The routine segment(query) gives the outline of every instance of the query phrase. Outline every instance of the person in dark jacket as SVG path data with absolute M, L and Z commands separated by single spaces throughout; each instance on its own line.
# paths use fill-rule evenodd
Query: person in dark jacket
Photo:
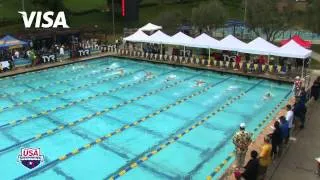
M 279 121 L 275 121 L 274 126 L 275 129 L 274 130 L 272 134 L 271 135 L 272 151 L 272 157 L 275 158 L 278 154 L 278 152 L 280 148 L 281 144 L 283 140 L 282 139 L 280 124 L 280 122 Z
M 281 137 L 283 141 L 285 141 L 289 135 L 289 125 L 287 121 L 286 120 L 285 116 L 281 116 L 279 119 L 280 121 Z
M 307 101 L 307 94 L 305 90 L 305 87 L 302 87 L 301 89 L 299 98 L 301 103 L 305 104 Z
M 319 98 L 320 90 L 320 75 L 314 82 L 312 87 L 311 88 L 311 96 L 315 98 L 314 99 L 316 102 Z
M 303 129 L 304 127 L 305 122 L 305 118 L 307 110 L 307 109 L 304 102 L 301 101 L 301 98 L 299 101 L 294 104 L 294 108 L 293 110 L 295 118 L 296 119 L 300 120 L 300 129 Z
M 241 175 L 241 177 L 245 179 L 246 180 L 256 180 L 258 175 L 259 161 L 258 156 L 258 152 L 254 150 L 252 151 L 251 152 L 251 158 L 247 163 L 244 168 L 245 168 L 245 170 Z

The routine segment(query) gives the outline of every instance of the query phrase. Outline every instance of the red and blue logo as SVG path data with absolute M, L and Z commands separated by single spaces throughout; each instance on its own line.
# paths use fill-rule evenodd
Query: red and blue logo
M 19 162 L 26 167 L 30 169 L 32 169 L 38 166 L 44 159 L 42 154 L 41 156 L 40 148 L 22 148 L 21 150 L 21 154 L 19 154 L 18 159 Z

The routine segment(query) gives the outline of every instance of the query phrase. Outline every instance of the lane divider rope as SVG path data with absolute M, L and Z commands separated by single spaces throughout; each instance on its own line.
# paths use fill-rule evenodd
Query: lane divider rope
M 118 129 L 99 138 L 98 138 L 94 141 L 85 145 L 66 154 L 61 156 L 58 158 L 40 167 L 21 176 L 15 179 L 25 179 L 41 172 L 55 165 L 60 162 L 70 158 L 104 141 L 117 134 L 119 134 L 128 129 L 132 127 L 134 127 L 147 120 L 171 108 L 181 104 L 194 97 L 202 94 L 208 91 L 212 88 L 230 79 L 232 77 L 228 77 L 216 83 L 207 86 L 202 88 L 201 90 L 198 90 L 194 92 L 190 95 L 182 97 L 177 100 L 173 103 L 169 104 L 162 108 L 138 120 L 132 123 L 125 125 Z M 78 153 L 73 153 L 76 152 Z
M 217 108 L 210 113 L 202 119 L 197 122 L 191 126 L 185 129 L 182 133 L 178 133 L 168 140 L 167 142 L 163 143 L 155 148 L 151 150 L 144 155 L 139 158 L 135 158 L 135 159 L 139 159 L 130 162 L 125 165 L 124 168 L 120 168 L 120 170 L 119 170 L 109 177 L 105 178 L 111 180 L 113 180 L 119 178 L 119 177 L 124 175 L 131 170 L 137 167 L 141 164 L 149 159 L 153 156 L 161 151 L 170 145 L 174 143 L 180 139 L 185 135 L 189 133 L 206 122 L 211 118 L 220 112 L 224 111 L 225 107 L 226 108 L 245 95 L 264 81 L 265 80 L 261 80 L 250 88 L 229 100 L 228 100 L 221 106 Z
M 52 108 L 36 114 L 33 114 L 27 117 L 25 117 L 19 120 L 15 120 L 5 124 L 1 125 L 0 126 L 0 130 L 4 128 L 6 128 L 18 125 L 29 121 L 33 119 L 35 119 L 41 116 L 42 115 L 48 115 L 48 114 L 56 111 L 65 109 L 73 106 L 79 103 L 82 103 L 93 99 L 98 97 L 107 95 L 118 91 L 123 89 L 127 88 L 146 82 L 155 78 L 155 76 L 150 77 L 152 78 L 145 78 L 135 82 L 117 87 L 112 89 L 89 96 L 88 97 L 72 101 L 68 103 L 60 105 L 57 107 Z
M 189 78 L 188 78 L 181 80 L 173 82 L 175 83 L 170 84 L 158 89 L 149 92 L 142 95 L 113 106 L 109 108 L 106 108 L 100 111 L 90 114 L 75 121 L 68 123 L 47 131 L 48 132 L 41 133 L 33 137 L 20 142 L 0 150 L 0 153 L 2 153 L 15 148 L 31 142 L 37 140 L 41 139 L 48 136 L 52 135 L 66 128 L 71 127 L 83 122 L 91 119 L 94 117 L 100 116 L 106 113 L 124 106 L 132 103 L 138 100 L 142 99 L 146 97 L 151 96 L 169 88 L 171 88 L 179 84 L 188 80 Z M 196 75 L 191 77 L 191 78 L 197 76 L 199 75 Z
M 70 82 L 78 80 L 84 78 L 91 77 L 95 75 L 102 74 L 106 72 L 112 72 L 116 70 L 119 70 L 119 68 L 113 69 L 105 68 L 98 71 L 92 72 L 91 72 L 87 74 L 81 75 L 67 79 L 55 81 L 44 85 L 38 86 L 33 88 L 29 88 L 22 91 L 11 93 L 5 93 L 1 95 L 0 96 L 1 97 L 3 98 L 17 95 L 29 92 L 32 92 L 36 90 L 44 89 L 44 88 L 56 85 L 64 84 Z
M 20 79 L 16 79 L 11 77 L 13 82 L 7 85 L 2 86 L 2 88 L 6 88 L 12 86 L 24 84 L 33 82 L 38 80 L 41 79 L 55 77 L 58 75 L 54 74 L 50 74 L 52 75 L 47 75 L 41 76 L 37 78 L 30 77 L 29 79 L 25 80 L 23 78 L 22 82 Z M 62 70 L 63 71 L 59 72 L 59 75 L 75 73 L 81 71 L 86 68 L 92 68 L 98 66 L 99 66 L 99 64 L 95 64 L 91 65 L 88 64 L 84 67 L 80 67 L 76 69 L 67 69 L 67 68 L 72 65 L 66 65 L 67 67 L 62 68 Z M 39 70 L 41 71 L 31 72 L 30 73 L 30 74 L 34 74 L 42 72 L 44 72 L 44 70 Z M 60 67 L 55 67 L 51 69 L 56 69 Z M 8 78 L 10 78 L 9 76 Z M 25 74 L 24 75 L 25 77 Z
M 41 96 L 37 98 L 26 101 L 19 102 L 3 108 L 0 108 L 0 113 L 4 111 L 12 108 L 16 108 L 20 106 L 25 105 L 36 102 L 42 100 L 50 98 L 57 96 L 66 94 L 66 93 L 91 87 L 97 85 L 103 84 L 103 83 L 118 79 L 120 78 L 129 76 L 141 71 L 144 71 L 142 70 L 144 69 L 132 72 L 130 72 L 126 73 L 115 76 L 110 77 L 106 79 L 102 79 L 76 87 L 68 88 L 70 89 L 65 89 L 61 91 L 54 93 L 49 94 L 44 96 Z

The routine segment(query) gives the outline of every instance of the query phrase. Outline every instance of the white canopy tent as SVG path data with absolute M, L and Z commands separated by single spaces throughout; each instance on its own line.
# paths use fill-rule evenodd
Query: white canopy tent
M 150 43 L 163 44 L 184 46 L 184 53 L 185 51 L 185 46 L 189 47 L 204 48 L 221 50 L 236 51 L 246 53 L 261 55 L 272 55 L 276 56 L 294 58 L 298 58 L 305 59 L 311 56 L 312 51 L 304 48 L 292 40 L 280 48 L 265 40 L 259 37 L 247 44 L 243 42 L 231 35 L 229 35 L 223 39 L 219 41 L 211 37 L 206 34 L 202 34 L 195 38 L 193 38 L 181 32 L 179 32 L 171 37 L 159 30 L 155 33 L 153 35 L 149 36 L 139 29 L 138 31 L 127 37 L 123 40 L 126 41 L 144 43 Z
M 311 56 L 312 52 L 312 51 L 305 48 L 296 43 L 294 40 L 290 40 L 289 42 L 278 49 L 279 50 L 272 55 L 283 57 L 296 58 L 298 58 L 305 59 Z M 303 60 L 302 72 L 301 77 L 304 78 L 304 72 L 305 64 L 305 60 Z
M 247 45 L 247 44 L 243 42 L 231 35 L 228 35 L 228 36 L 221 40 L 220 41 L 220 45 L 222 50 L 235 51 L 241 51 L 245 49 L 246 49 Z
M 149 39 L 149 43 L 165 44 L 171 40 L 171 36 L 168 35 L 164 33 L 160 30 L 151 35 Z
M 198 36 L 195 38 L 194 39 L 194 45 L 195 47 L 204 48 L 219 49 L 221 48 L 220 43 L 219 41 L 204 33 L 202 33 L 202 34 Z
M 273 55 L 283 57 L 298 58 L 305 59 L 311 56 L 312 51 L 305 48 L 296 43 L 294 40 L 290 40 L 288 43 L 279 48 L 278 49 L 277 51 L 272 54 Z
M 184 47 L 183 55 L 185 56 L 185 49 L 186 51 L 185 47 L 187 46 L 190 47 L 194 47 L 194 39 L 191 37 L 181 32 L 176 33 L 175 35 L 171 36 L 171 37 L 170 41 L 166 42 L 165 44 L 175 45 L 179 45 Z
M 154 31 L 162 29 L 162 26 L 160 26 L 150 23 L 149 23 L 144 26 L 138 29 L 141 31 Z
M 167 42 L 165 43 L 168 44 L 173 45 L 177 45 L 193 47 L 194 43 L 194 39 L 191 37 L 181 32 L 176 33 L 175 35 L 171 36 L 171 39 Z
M 261 55 L 269 55 L 273 54 L 273 53 L 278 51 L 279 47 L 278 47 L 271 43 L 267 41 L 260 37 L 257 38 L 249 43 L 247 45 L 244 50 L 240 50 L 240 52 L 252 54 Z
M 150 36 L 149 36 L 143 32 L 139 30 L 138 31 L 131 35 L 123 39 L 124 41 L 137 42 L 146 42 L 150 41 Z
M 202 33 L 202 34 L 198 36 L 195 38 L 194 39 L 194 47 L 203 48 L 208 48 L 209 53 L 209 57 L 208 59 L 210 62 L 211 58 L 211 54 L 210 49 L 216 49 L 221 50 L 221 48 L 220 41 L 219 41 L 204 33 Z
M 161 53 L 159 54 L 162 54 L 162 44 L 166 44 L 166 42 L 170 41 L 171 37 L 168 35 L 164 33 L 160 30 L 159 30 L 150 36 L 150 40 L 149 43 L 153 43 L 160 44 L 160 51 Z

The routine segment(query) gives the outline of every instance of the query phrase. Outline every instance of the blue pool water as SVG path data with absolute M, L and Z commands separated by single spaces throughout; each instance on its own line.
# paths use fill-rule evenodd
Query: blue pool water
M 241 122 L 245 122 L 249 131 L 257 133 L 262 129 L 261 123 L 269 113 L 276 114 L 273 110 L 288 94 L 291 88 L 287 85 L 281 85 L 270 81 L 258 79 L 249 79 L 228 74 L 223 75 L 207 71 L 193 70 L 185 68 L 151 64 L 147 63 L 115 58 L 103 58 L 6 78 L 0 79 L 1 92 L 0 97 L 0 154 L 1 170 L 0 179 L 28 178 L 33 179 L 107 179 L 111 178 L 130 179 L 182 179 L 186 178 L 203 179 L 212 173 L 214 169 L 225 160 L 233 149 L 231 138 Z M 17 161 L 21 148 L 40 148 L 44 161 L 37 168 L 30 170 Z M 230 161 L 213 175 L 213 179 L 219 178 Z M 264 94 L 271 91 L 273 95 L 273 99 L 264 99 Z M 197 80 L 201 80 L 206 83 L 196 87 Z

